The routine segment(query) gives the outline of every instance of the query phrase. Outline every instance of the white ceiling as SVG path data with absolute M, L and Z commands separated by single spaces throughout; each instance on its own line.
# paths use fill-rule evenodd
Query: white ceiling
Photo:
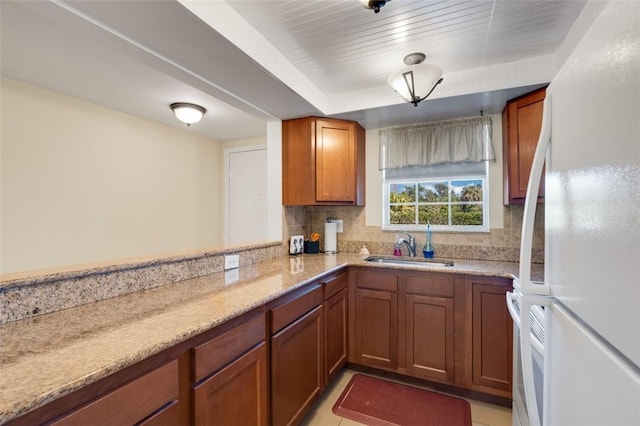
M 556 71 L 555 53 L 583 8 L 584 1 L 526 1 L 512 0 L 474 1 L 418 1 L 392 0 L 377 14 L 363 8 L 358 0 L 245 0 L 91 1 L 17 2 L 1 0 L 1 74 L 175 127 L 181 126 L 167 108 L 171 102 L 195 102 L 209 110 L 202 121 L 188 129 L 220 141 L 266 135 L 265 121 L 311 115 L 327 115 L 358 120 L 367 129 L 417 122 L 499 112 L 507 100 L 548 82 Z M 389 74 L 403 66 L 402 57 L 413 51 L 425 52 L 428 60 L 444 69 L 444 82 L 418 108 L 404 102 L 385 84 Z

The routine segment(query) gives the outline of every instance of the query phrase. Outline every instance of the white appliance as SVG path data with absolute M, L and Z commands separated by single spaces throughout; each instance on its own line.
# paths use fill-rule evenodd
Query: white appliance
M 518 350 L 513 352 L 520 358 L 525 397 L 523 402 L 514 386 L 514 424 L 554 426 L 593 425 L 640 426 L 640 1 L 612 1 L 603 5 L 582 37 L 547 89 L 541 134 L 533 165 L 525 204 L 519 279 L 514 281 L 514 292 L 507 295 L 507 303 L 516 325 L 520 324 Z M 544 165 L 545 171 L 545 264 L 544 284 L 531 281 L 531 248 L 537 192 Z M 543 342 L 530 326 L 532 316 L 538 318 L 542 327 Z M 535 373 L 541 364 L 543 375 Z M 519 372 L 516 358 L 514 376 Z

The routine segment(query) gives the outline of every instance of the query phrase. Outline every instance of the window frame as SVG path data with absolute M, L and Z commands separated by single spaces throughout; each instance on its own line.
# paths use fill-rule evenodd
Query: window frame
M 483 190 L 482 209 L 483 225 L 430 225 L 431 231 L 444 232 L 490 232 L 489 221 L 490 200 L 489 193 L 489 171 L 487 162 L 485 161 L 484 174 L 478 173 L 453 172 L 444 174 L 429 175 L 427 170 L 424 175 L 418 177 L 396 178 L 386 178 L 386 171 L 383 170 L 382 189 L 382 220 L 382 231 L 415 231 L 413 232 L 425 231 L 426 224 L 390 224 L 390 208 L 389 197 L 391 184 L 405 183 L 412 183 L 416 185 L 416 200 L 414 204 L 416 207 L 416 223 L 418 219 L 418 206 L 426 204 L 418 201 L 417 192 L 417 184 L 427 182 L 440 182 L 447 181 L 449 186 L 448 195 L 448 201 L 440 205 L 448 205 L 448 210 L 449 222 L 451 222 L 451 206 L 463 204 L 475 204 L 479 206 L 480 202 L 470 203 L 451 202 L 451 181 L 472 180 L 481 180 Z M 440 203 L 434 203 L 435 206 Z

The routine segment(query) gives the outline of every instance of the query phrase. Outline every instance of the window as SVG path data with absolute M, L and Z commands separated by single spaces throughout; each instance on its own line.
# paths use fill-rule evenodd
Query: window
M 423 230 L 428 222 L 433 230 L 466 231 L 489 231 L 487 181 L 487 162 L 470 163 L 389 169 L 384 171 L 383 198 L 384 230 Z
M 481 117 L 419 124 L 379 130 L 380 146 L 379 169 L 383 171 L 383 230 L 423 230 L 428 222 L 434 230 L 467 231 L 489 231 L 488 204 L 488 162 L 496 160 L 492 144 L 492 124 L 491 117 Z

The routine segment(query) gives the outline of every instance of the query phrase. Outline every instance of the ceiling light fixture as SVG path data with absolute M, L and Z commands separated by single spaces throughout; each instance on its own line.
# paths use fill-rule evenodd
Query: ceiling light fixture
M 387 2 L 392 0 L 360 0 L 360 2 L 365 8 L 373 10 L 376 15 L 380 10 L 380 8 L 384 6 Z
M 421 101 L 425 99 L 430 95 L 437 85 L 443 81 L 441 68 L 435 65 L 427 64 L 422 64 L 426 57 L 424 53 L 409 53 L 404 59 L 404 63 L 409 66 L 391 74 L 388 79 L 388 84 L 406 101 L 416 106 Z
M 195 104 L 187 103 L 173 103 L 169 106 L 179 120 L 183 122 L 188 126 L 195 123 L 199 122 L 203 116 L 206 112 L 205 108 Z

